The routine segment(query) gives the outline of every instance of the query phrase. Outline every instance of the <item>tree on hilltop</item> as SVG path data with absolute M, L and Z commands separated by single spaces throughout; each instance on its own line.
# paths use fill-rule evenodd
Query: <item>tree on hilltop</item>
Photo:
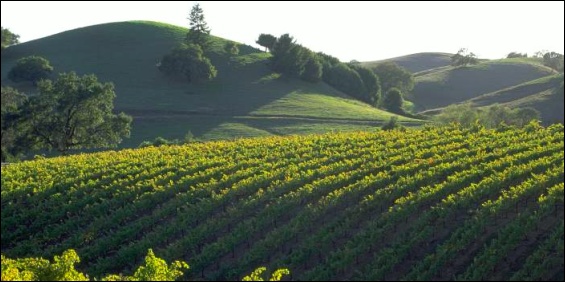
M 451 57 L 452 63 L 450 63 L 454 66 L 464 66 L 476 64 L 478 63 L 478 59 L 474 53 L 470 52 L 465 48 L 461 48 L 456 54 Z
M 277 41 L 277 38 L 274 36 L 270 34 L 260 34 L 260 35 L 257 41 L 255 42 L 259 45 L 263 47 L 265 47 L 265 51 L 269 50 L 270 51 L 272 50 L 274 46 Z
M 1 27 L 1 49 L 3 50 L 8 47 L 19 43 L 19 35 L 15 34 L 8 29 L 3 27 Z
M 195 44 L 200 46 L 205 50 L 209 42 L 210 33 L 210 29 L 206 23 L 203 10 L 197 2 L 192 8 L 188 17 L 190 29 L 187 35 L 186 40 L 188 44 Z

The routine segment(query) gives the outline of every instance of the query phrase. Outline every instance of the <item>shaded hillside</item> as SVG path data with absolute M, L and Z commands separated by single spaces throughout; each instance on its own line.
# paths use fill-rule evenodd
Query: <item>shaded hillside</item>
M 507 59 L 487 61 L 483 61 L 476 65 L 464 67 L 444 67 L 422 73 L 416 76 L 416 84 L 411 97 L 417 111 L 422 111 L 442 107 L 474 98 L 484 94 L 493 92 L 532 80 L 546 76 L 555 73 L 550 69 L 543 66 L 539 62 L 534 59 L 523 59 Z
M 531 107 L 540 112 L 541 117 L 543 124 L 549 124 L 557 122 L 564 123 L 564 113 L 563 74 L 555 74 L 514 86 L 490 93 L 481 95 L 472 99 L 465 101 L 461 103 L 469 103 L 475 107 L 485 107 L 497 104 L 508 106 L 512 108 Z M 435 115 L 441 112 L 443 108 L 437 108 L 421 112 L 422 114 L 431 115 Z
M 451 62 L 451 58 L 452 54 L 444 53 L 418 53 L 414 54 L 398 57 L 382 60 L 369 62 L 363 62 L 362 65 L 370 68 L 375 65 L 379 63 L 387 61 L 391 61 L 408 70 L 413 73 L 415 73 L 431 69 L 433 69 L 445 66 L 449 66 Z
M 134 116 L 132 138 L 124 142 L 122 146 L 136 146 L 142 141 L 161 136 L 168 138 L 181 138 L 190 130 L 196 137 L 213 138 L 231 138 L 239 136 L 260 136 L 266 134 L 279 134 L 278 128 L 282 126 L 287 128 L 284 134 L 301 133 L 307 128 L 306 133 L 326 131 L 336 123 L 351 124 L 340 128 L 350 130 L 377 126 L 393 115 L 358 102 L 323 83 L 312 84 L 289 78 L 282 78 L 271 72 L 267 65 L 269 54 L 245 45 L 240 45 L 240 55 L 231 57 L 222 50 L 226 40 L 219 38 L 213 38 L 212 48 L 206 52 L 218 70 L 218 77 L 210 83 L 194 85 L 165 77 L 156 67 L 162 56 L 183 40 L 187 32 L 185 28 L 159 23 L 137 21 L 105 24 L 76 29 L 11 47 L 2 52 L 2 84 L 12 84 L 6 79 L 7 73 L 19 58 L 33 54 L 43 56 L 51 62 L 57 72 L 74 70 L 81 74 L 95 73 L 101 81 L 113 81 L 117 93 L 116 110 L 123 111 Z M 296 93 L 302 93 L 314 99 L 315 103 L 301 103 L 301 99 L 308 99 Z M 23 86 L 24 91 L 31 93 L 33 89 Z M 411 120 L 406 118 L 400 118 L 401 122 Z
M 519 99 L 506 103 L 509 107 L 531 107 L 536 109 L 540 112 L 542 120 L 546 124 L 557 122 L 564 123 L 565 120 L 564 115 L 564 96 L 563 75 L 561 75 L 560 81 L 561 79 L 560 85 L 553 88 L 548 88 L 547 90 Z
M 76 268 L 97 278 L 111 272 L 130 275 L 142 261 L 149 248 L 166 261 L 185 260 L 190 266 L 182 280 L 237 280 L 261 265 L 270 269 L 289 268 L 291 281 L 359 281 L 514 280 L 563 280 L 563 125 L 549 127 L 502 131 L 453 128 L 429 128 L 423 130 L 364 132 L 301 136 L 273 137 L 98 153 L 23 162 L 2 167 L 1 252 L 8 257 L 53 257 L 72 247 L 82 259 Z

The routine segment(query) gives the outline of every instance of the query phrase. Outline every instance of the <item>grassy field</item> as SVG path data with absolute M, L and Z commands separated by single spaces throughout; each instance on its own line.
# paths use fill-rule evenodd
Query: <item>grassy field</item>
M 158 71 L 156 65 L 164 54 L 183 40 L 187 32 L 185 28 L 161 23 L 136 21 L 105 24 L 76 29 L 8 48 L 2 53 L 2 85 L 13 85 L 7 78 L 7 73 L 18 58 L 33 54 L 45 57 L 52 63 L 56 72 L 75 71 L 80 74 L 94 73 L 103 81 L 114 82 L 117 95 L 115 102 L 116 109 L 134 116 L 132 138 L 123 142 L 122 147 L 134 147 L 144 140 L 151 140 L 158 136 L 169 138 L 182 138 L 189 130 L 198 138 L 209 139 L 260 136 L 282 132 L 286 134 L 318 132 L 325 128 L 331 128 L 335 123 L 363 120 L 377 126 L 389 119 L 393 115 L 361 103 L 323 83 L 312 84 L 281 76 L 271 72 L 267 65 L 270 55 L 249 46 L 239 45 L 240 55 L 228 56 L 223 50 L 224 39 L 214 37 L 207 54 L 218 70 L 218 77 L 210 83 L 194 85 L 166 77 Z M 296 132 L 288 127 L 288 117 L 292 122 L 299 118 L 308 118 L 312 131 L 299 126 Z M 345 130 L 361 129 L 354 121 L 349 126 L 339 127 Z M 33 93 L 34 89 L 25 85 L 16 85 L 27 93 Z M 262 118 L 261 122 L 247 123 L 244 117 Z M 399 119 L 414 124 L 413 120 L 401 118 Z M 272 130 L 283 126 L 285 130 Z
M 536 127 L 502 130 L 480 130 L 451 127 L 427 127 L 422 130 L 362 132 L 256 138 L 106 152 L 28 161 L 2 167 L 1 190 L 1 252 L 9 258 L 36 257 L 51 258 L 69 249 L 75 249 L 82 260 L 76 268 L 95 278 L 110 273 L 131 274 L 142 261 L 149 248 L 166 261 L 185 260 L 190 266 L 183 280 L 237 280 L 262 265 L 270 269 L 289 268 L 289 280 L 344 281 L 416 280 L 421 281 L 452 280 L 478 281 L 489 280 L 563 280 L 563 125 L 554 125 L 548 128 Z M 249 132 L 253 130 L 240 123 L 221 123 L 221 131 Z

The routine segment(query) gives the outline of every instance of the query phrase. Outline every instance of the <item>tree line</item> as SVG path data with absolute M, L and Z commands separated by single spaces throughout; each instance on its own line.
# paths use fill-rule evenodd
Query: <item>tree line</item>
M 357 62 L 343 63 L 333 56 L 319 52 L 314 52 L 308 48 L 298 44 L 294 38 L 288 34 L 284 34 L 277 38 L 270 34 L 260 34 L 256 43 L 263 47 L 272 54 L 269 65 L 272 70 L 287 76 L 297 78 L 314 83 L 322 81 L 343 92 L 359 100 L 376 107 L 380 107 L 399 114 L 404 114 L 402 107 L 404 94 L 412 90 L 414 86 L 414 79 L 411 73 L 392 62 L 384 62 L 371 69 L 362 66 Z

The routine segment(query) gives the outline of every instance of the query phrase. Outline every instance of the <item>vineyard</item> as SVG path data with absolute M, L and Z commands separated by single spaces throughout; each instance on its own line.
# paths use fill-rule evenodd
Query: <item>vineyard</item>
M 2 167 L 1 188 L 1 252 L 7 257 L 52 257 L 70 249 L 75 249 L 82 261 L 76 268 L 98 278 L 109 273 L 132 274 L 150 249 L 166 261 L 183 260 L 191 266 L 181 279 L 237 280 L 260 266 L 290 269 L 290 280 L 563 280 L 564 184 L 564 132 L 562 124 L 544 128 L 531 124 L 525 128 L 489 130 L 483 128 L 427 127 L 420 130 L 342 133 L 308 136 L 271 137 L 108 152 L 30 161 Z

